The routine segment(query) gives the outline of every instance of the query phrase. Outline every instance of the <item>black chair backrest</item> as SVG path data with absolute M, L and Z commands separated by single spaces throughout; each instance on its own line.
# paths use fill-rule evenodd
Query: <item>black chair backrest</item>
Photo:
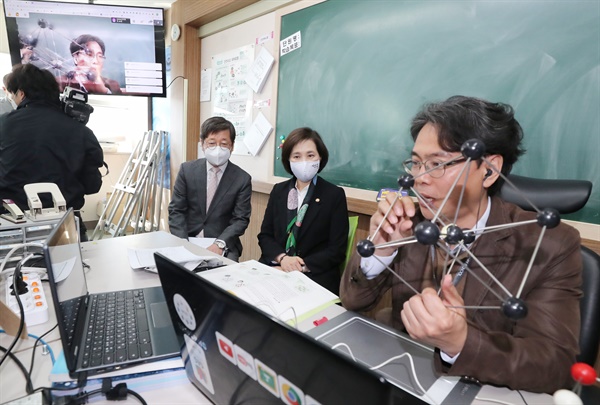
M 583 263 L 583 284 L 582 288 L 584 297 L 581 301 L 580 305 L 581 311 L 580 352 L 577 360 L 593 366 L 597 358 L 600 340 L 600 256 L 585 246 L 581 246 L 581 250 Z
M 557 180 L 537 179 L 514 175 L 509 175 L 508 178 L 518 189 L 505 182 L 499 193 L 500 197 L 509 202 L 513 203 L 526 210 L 533 211 L 534 209 L 528 201 L 522 196 L 524 195 L 539 209 L 554 208 L 561 214 L 576 212 L 584 206 L 591 195 L 592 183 L 584 180 Z M 581 246 L 581 250 L 583 265 L 582 284 L 583 297 L 580 303 L 581 314 L 580 351 L 577 361 L 584 362 L 593 366 L 597 358 L 600 341 L 600 256 L 585 246 Z
M 553 180 L 532 178 L 515 175 L 509 175 L 508 179 L 518 188 L 516 189 L 506 182 L 502 186 L 500 192 L 500 197 L 505 200 L 517 205 L 525 210 L 534 211 L 531 205 L 522 195 L 526 195 L 534 204 L 539 209 L 550 208 L 554 208 L 561 214 L 566 214 L 575 212 L 582 208 L 587 202 L 591 194 L 592 188 L 592 182 L 584 180 L 565 180 L 559 179 Z

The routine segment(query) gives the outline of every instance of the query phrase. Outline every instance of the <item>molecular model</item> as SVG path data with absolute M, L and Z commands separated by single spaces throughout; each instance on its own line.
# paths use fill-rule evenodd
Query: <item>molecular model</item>
M 528 312 L 527 303 L 522 299 L 521 295 L 546 230 L 558 226 L 561 220 L 558 211 L 552 208 L 539 209 L 523 194 L 525 199 L 537 213 L 536 219 L 520 222 L 493 226 L 477 229 L 478 234 L 488 233 L 511 227 L 537 223 L 541 229 L 536 245 L 518 290 L 513 294 L 489 271 L 467 247 L 475 241 L 476 235 L 473 230 L 463 229 L 454 224 L 458 215 L 464 192 L 464 186 L 461 191 L 455 219 L 451 221 L 444 217 L 442 210 L 463 174 L 467 177 L 470 165 L 477 162 L 485 162 L 510 186 L 518 190 L 514 184 L 494 167 L 485 157 L 485 145 L 481 140 L 473 139 L 464 143 L 461 148 L 462 155 L 440 165 L 443 167 L 464 161 L 466 162 L 439 208 L 434 211 L 425 201 L 424 197 L 414 188 L 415 178 L 440 169 L 439 165 L 425 170 L 417 176 L 410 174 L 401 175 L 398 180 L 399 189 L 388 211 L 384 215 L 382 223 L 386 220 L 393 206 L 402 195 L 402 191 L 411 190 L 419 201 L 430 210 L 433 216 L 432 220 L 424 220 L 416 225 L 412 236 L 375 245 L 372 241 L 380 230 L 381 224 L 368 238 L 357 243 L 357 252 L 362 257 L 372 257 L 378 248 L 395 247 L 413 243 L 440 248 L 446 256 L 444 267 L 444 276 L 449 273 L 451 268 L 457 263 L 474 278 L 483 283 L 478 274 L 470 268 L 469 263 L 474 262 L 492 279 L 494 284 L 505 294 L 502 296 L 490 286 L 485 287 L 497 297 L 501 303 L 497 306 L 464 306 L 460 308 L 471 309 L 501 310 L 506 317 L 515 321 L 525 318 Z M 592 367 L 584 363 L 575 363 L 571 370 L 573 378 L 577 383 L 574 391 L 560 390 L 554 394 L 555 405 L 574 404 L 581 404 L 580 393 L 581 385 L 591 385 L 597 381 L 596 374 Z M 389 267 L 385 266 L 387 271 L 389 271 L 416 294 L 420 293 Z M 466 252 L 468 256 L 464 261 L 458 257 L 460 252 Z M 459 246 L 461 249 L 450 249 L 449 246 Z

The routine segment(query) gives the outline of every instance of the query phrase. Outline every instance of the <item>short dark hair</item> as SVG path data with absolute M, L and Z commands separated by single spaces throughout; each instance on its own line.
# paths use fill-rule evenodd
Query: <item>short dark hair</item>
M 503 164 L 501 172 L 505 176 L 509 174 L 514 164 L 526 150 L 522 147 L 523 133 L 522 128 L 514 116 L 514 110 L 510 105 L 502 103 L 495 103 L 473 97 L 459 96 L 453 96 L 444 101 L 424 105 L 412 120 L 410 132 L 415 142 L 421 129 L 429 122 L 439 130 L 438 141 L 443 150 L 450 152 L 460 151 L 464 142 L 470 139 L 478 139 L 484 142 L 487 155 L 497 154 L 503 156 Z M 488 195 L 493 195 L 498 192 L 504 180 L 500 177 L 488 190 Z
M 72 40 L 70 44 L 70 51 L 72 56 L 76 52 L 84 49 L 85 45 L 89 42 L 97 42 L 101 49 L 103 54 L 105 54 L 105 45 L 103 41 L 99 38 L 93 35 L 87 34 L 83 34 Z
M 41 69 L 32 64 L 18 64 L 13 67 L 12 71 L 9 75 L 6 86 L 7 90 L 13 94 L 20 90 L 24 93 L 26 98 L 33 101 L 45 101 L 53 103 L 59 103 L 59 98 L 60 92 L 58 84 L 54 76 L 47 70 Z
M 236 133 L 235 128 L 231 122 L 226 119 L 222 117 L 210 117 L 201 125 L 200 139 L 202 142 L 211 134 L 227 130 L 229 131 L 230 137 L 232 144 L 235 142 Z
M 329 153 L 320 135 L 313 129 L 307 127 L 303 127 L 292 130 L 288 136 L 286 137 L 282 147 L 282 163 L 285 169 L 289 174 L 293 175 L 290 165 L 289 159 L 293 149 L 298 144 L 307 140 L 312 140 L 315 144 L 321 159 L 318 172 L 321 172 L 325 167 L 328 161 Z

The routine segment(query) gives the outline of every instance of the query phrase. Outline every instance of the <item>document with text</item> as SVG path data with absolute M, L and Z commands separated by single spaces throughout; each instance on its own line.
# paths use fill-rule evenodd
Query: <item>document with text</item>
M 256 261 L 252 260 L 202 272 L 199 275 L 247 302 L 285 322 L 291 321 L 299 322 L 314 312 L 339 301 L 337 296 L 302 273 L 297 271 L 291 272 L 285 272 L 265 265 Z

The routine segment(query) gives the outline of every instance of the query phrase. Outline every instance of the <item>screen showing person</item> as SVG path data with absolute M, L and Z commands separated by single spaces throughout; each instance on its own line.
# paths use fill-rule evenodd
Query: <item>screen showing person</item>
M 59 83 L 62 89 L 67 86 L 71 87 L 78 88 L 89 93 L 100 94 L 121 94 L 120 84 L 115 80 L 102 76 L 102 71 L 106 57 L 105 54 L 105 43 L 99 38 L 92 35 L 85 34 L 79 36 L 71 42 L 70 49 L 73 59 L 75 67 L 65 75 L 59 78 Z
M 163 9 L 148 8 L 51 2 L 12 0 L 4 0 L 10 54 L 12 63 L 31 63 L 53 73 L 62 90 L 67 86 L 79 89 L 91 94 L 116 94 L 165 96 L 166 80 Z

